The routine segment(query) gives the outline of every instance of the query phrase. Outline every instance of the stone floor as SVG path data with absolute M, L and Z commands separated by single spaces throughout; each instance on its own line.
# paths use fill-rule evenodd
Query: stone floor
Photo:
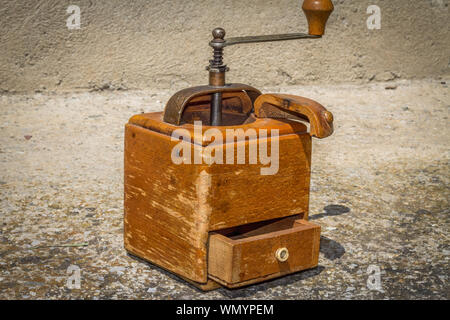
M 200 291 L 161 269 L 127 255 L 123 247 L 123 125 L 132 114 L 162 109 L 171 92 L 152 91 L 144 92 L 86 92 L 55 94 L 0 95 L 0 299 L 186 299 L 242 298 L 247 299 L 449 299 L 450 210 L 449 169 L 450 132 L 449 121 L 450 90 L 444 80 L 422 81 L 380 83 L 361 86 L 284 87 L 276 90 L 309 97 L 323 103 L 335 115 L 335 133 L 331 138 L 313 141 L 312 182 L 310 208 L 312 221 L 322 226 L 321 252 L 318 268 L 268 282 L 236 290 L 221 289 L 206 293 Z M 67 287 L 68 280 L 78 266 L 80 273 L 80 289 Z M 274 88 L 263 88 L 266 93 Z

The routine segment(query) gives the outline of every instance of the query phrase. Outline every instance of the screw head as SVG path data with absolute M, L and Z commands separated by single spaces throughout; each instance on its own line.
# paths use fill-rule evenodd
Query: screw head
M 325 111 L 324 114 L 325 119 L 330 125 L 333 121 L 333 114 L 331 112 L 327 111 Z
M 217 28 L 215 28 L 212 32 L 213 37 L 216 41 L 216 39 L 220 39 L 223 40 L 225 36 L 225 34 L 226 34 L 224 29 L 219 27 Z

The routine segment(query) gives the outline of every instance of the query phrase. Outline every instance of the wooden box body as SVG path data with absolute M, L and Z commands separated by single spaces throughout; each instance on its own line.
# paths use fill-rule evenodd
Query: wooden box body
M 274 219 L 293 216 L 307 220 L 309 198 L 311 155 L 311 138 L 305 125 L 295 121 L 270 119 L 257 119 L 252 123 L 231 127 L 245 129 L 279 129 L 279 160 L 278 171 L 272 175 L 261 175 L 261 168 L 269 166 L 261 164 L 249 164 L 247 159 L 246 164 L 237 164 L 237 159 L 231 164 L 208 164 L 204 162 L 197 164 L 174 164 L 171 156 L 174 148 L 179 142 L 170 138 L 175 129 L 183 128 L 192 133 L 194 127 L 190 124 L 175 126 L 162 122 L 162 113 L 150 113 L 133 116 L 125 128 L 124 204 L 125 211 L 124 222 L 124 243 L 127 251 L 194 282 L 201 284 L 207 283 L 208 278 L 208 243 L 210 235 L 222 230 Z M 258 148 L 264 143 L 268 143 L 270 154 L 271 137 L 265 138 L 259 137 L 234 143 L 235 153 L 240 144 L 244 144 L 247 156 L 252 145 Z M 205 148 L 208 144 L 191 142 L 192 154 L 199 148 Z M 313 256 L 313 263 L 309 263 L 305 268 L 317 265 L 317 257 Z M 318 255 L 318 245 L 315 239 L 316 250 Z

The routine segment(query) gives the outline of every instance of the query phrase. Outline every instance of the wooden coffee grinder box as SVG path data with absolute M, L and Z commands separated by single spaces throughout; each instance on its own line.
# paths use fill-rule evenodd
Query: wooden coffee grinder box
M 264 94 L 249 85 L 225 82 L 225 74 L 228 69 L 223 63 L 223 47 L 231 45 L 254 42 L 319 38 L 323 35 L 326 21 L 333 8 L 330 0 L 305 0 L 303 6 L 309 25 L 309 33 L 225 38 L 225 31 L 221 28 L 214 29 L 210 45 L 215 53 L 209 64 L 209 85 L 185 88 L 174 94 L 166 104 L 164 112 L 145 113 L 132 116 L 125 127 L 124 190 L 124 244 L 127 251 L 175 274 L 206 291 L 221 286 L 235 288 L 259 282 L 318 266 L 321 227 L 308 221 L 311 162 L 311 137 L 324 138 L 333 133 L 333 115 L 320 104 L 307 98 L 285 94 Z

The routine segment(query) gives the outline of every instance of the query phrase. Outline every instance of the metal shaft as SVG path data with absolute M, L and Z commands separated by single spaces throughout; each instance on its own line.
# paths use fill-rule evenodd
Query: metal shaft
M 222 123 L 222 93 L 213 93 L 211 99 L 210 120 L 210 124 L 213 126 L 220 126 Z
M 224 41 L 225 31 L 221 28 L 217 28 L 213 30 L 213 39 L 210 44 L 213 48 L 213 58 L 210 62 L 209 68 L 209 85 L 214 86 L 221 87 L 225 85 L 225 73 L 227 68 L 223 63 L 223 49 L 222 44 L 225 40 Z M 222 125 L 222 93 L 213 93 L 211 97 L 210 118 L 210 125 L 214 126 L 218 126 Z

